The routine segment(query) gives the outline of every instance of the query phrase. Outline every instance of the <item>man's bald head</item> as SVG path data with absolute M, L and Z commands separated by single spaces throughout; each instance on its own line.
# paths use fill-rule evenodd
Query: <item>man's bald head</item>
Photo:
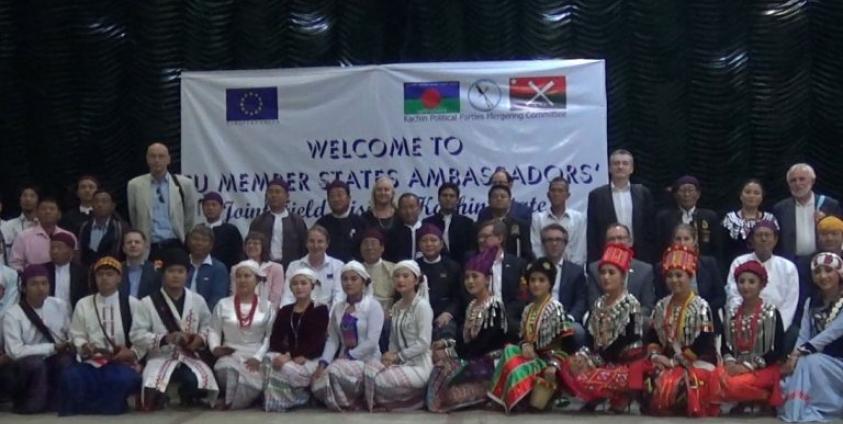
M 151 174 L 155 177 L 161 177 L 167 173 L 170 162 L 170 155 L 167 146 L 162 143 L 156 142 L 149 145 L 146 154 L 146 160 Z

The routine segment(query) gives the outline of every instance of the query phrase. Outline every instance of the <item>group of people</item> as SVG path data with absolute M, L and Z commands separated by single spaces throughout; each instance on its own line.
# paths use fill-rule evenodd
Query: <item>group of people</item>
M 61 214 L 58 202 L 25 185 L 20 192 L 21 216 L 1 224 L 4 265 L 0 269 L 0 399 L 9 398 L 19 413 L 120 414 L 130 409 L 157 410 L 177 398 L 182 405 L 204 405 L 223 410 L 260 406 L 267 411 L 283 411 L 317 403 L 331 410 L 399 411 L 421 409 L 445 412 L 489 403 L 507 411 L 544 410 L 578 398 L 584 410 L 624 413 L 634 408 L 652 415 L 716 416 L 724 411 L 774 413 L 786 421 L 823 421 L 843 416 L 843 258 L 843 222 L 838 201 L 813 192 L 816 176 L 808 164 L 793 165 L 786 177 L 792 196 L 763 211 L 763 188 L 757 180 L 747 180 L 740 192 L 741 208 L 720 216 L 697 206 L 701 183 L 691 176 L 678 178 L 672 188 L 677 206 L 656 212 L 648 188 L 629 182 L 634 169 L 633 155 L 621 149 L 610 154 L 610 183 L 589 193 L 587 215 L 567 207 L 569 184 L 563 177 L 548 182 L 548 210 L 535 212 L 512 198 L 513 179 L 503 168 L 492 174 L 486 207 L 475 220 L 459 214 L 460 187 L 446 182 L 439 188 L 437 213 L 422 219 L 419 198 L 410 192 L 398 196 L 389 177 L 376 180 L 369 210 L 360 217 L 350 210 L 350 187 L 338 180 L 325 186 L 330 212 L 310 227 L 287 207 L 291 187 L 279 178 L 266 185 L 266 211 L 254 219 L 244 239 L 237 227 L 222 221 L 223 198 L 212 191 L 199 198 L 190 179 L 170 173 L 167 147 L 154 143 L 146 151 L 150 172 L 128 183 L 129 221 L 115 212 L 113 197 L 91 175 L 78 178 L 79 207 Z

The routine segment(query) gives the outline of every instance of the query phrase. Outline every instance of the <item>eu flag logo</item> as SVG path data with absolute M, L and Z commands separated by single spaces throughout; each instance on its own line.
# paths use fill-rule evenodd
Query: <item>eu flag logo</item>
M 254 88 L 244 88 L 226 89 L 226 121 L 278 120 L 278 92 L 276 87 L 256 87 Z

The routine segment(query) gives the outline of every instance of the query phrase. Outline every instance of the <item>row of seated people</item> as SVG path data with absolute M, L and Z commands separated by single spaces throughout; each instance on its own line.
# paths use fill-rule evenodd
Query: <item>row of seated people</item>
M 490 249 L 472 257 L 465 266 L 464 289 L 471 299 L 464 312 L 465 322 L 456 334 L 434 339 L 435 321 L 427 279 L 415 260 L 400 261 L 390 273 L 397 297 L 386 315 L 372 292 L 372 277 L 363 264 L 352 260 L 340 269 L 343 296 L 330 306 L 313 299 L 321 284 L 318 274 L 305 267 L 290 272 L 288 280 L 293 302 L 276 310 L 262 287 L 266 277 L 257 261 L 247 260 L 234 267 L 235 292 L 209 309 L 204 299 L 188 288 L 189 256 L 176 248 L 163 255 L 161 288 L 140 300 L 120 293 L 123 265 L 112 257 L 103 258 L 93 267 L 98 292 L 80 299 L 70 319 L 66 302 L 51 296 L 47 269 L 39 264 L 27 267 L 22 276 L 21 299 L 2 317 L 5 359 L 0 372 L 5 385 L 13 384 L 14 409 L 22 413 L 56 409 L 60 414 L 121 413 L 128 409 L 126 398 L 139 393 L 143 410 L 158 409 L 168 403 L 167 389 L 177 381 L 180 400 L 186 404 L 205 403 L 224 409 L 249 407 L 260 400 L 267 411 L 281 411 L 308 404 L 312 397 L 332 410 L 410 410 L 425 407 L 441 413 L 493 400 L 508 412 L 528 406 L 542 410 L 557 396 L 578 396 L 592 410 L 607 400 L 611 411 L 625 411 L 633 400 L 651 415 L 717 416 L 722 404 L 759 402 L 778 411 L 788 421 L 815 421 L 841 416 L 840 390 L 843 367 L 841 279 L 843 260 L 830 251 L 815 255 L 810 266 L 817 291 L 806 303 L 796 348 L 787 353 L 782 313 L 760 295 L 770 280 L 764 265 L 751 259 L 734 269 L 740 300 L 725 313 L 720 356 L 715 347 L 716 331 L 711 307 L 693 288 L 699 260 L 695 249 L 677 244 L 667 250 L 660 267 L 670 291 L 649 313 L 628 289 L 633 261 L 630 247 L 610 242 L 597 266 L 600 294 L 586 319 L 586 345 L 577 344 L 574 321 L 552 292 L 557 280 L 557 262 L 543 258 L 531 263 L 523 274 L 529 301 L 513 336 L 506 304 L 494 292 L 494 266 L 499 251 Z M 382 353 L 378 343 L 384 330 L 389 332 L 387 349 Z M 778 383 L 785 376 L 783 394 Z

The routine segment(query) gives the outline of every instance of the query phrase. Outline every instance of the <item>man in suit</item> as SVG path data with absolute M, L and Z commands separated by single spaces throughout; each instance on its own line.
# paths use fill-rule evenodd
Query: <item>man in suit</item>
M 508 335 L 513 343 L 517 343 L 521 324 L 521 316 L 529 297 L 525 288 L 521 288 L 521 280 L 527 264 L 523 259 L 507 253 L 503 248 L 507 237 L 507 227 L 503 222 L 496 220 L 482 222 L 478 228 L 478 245 L 481 251 L 492 249 L 498 252 L 492 268 L 492 293 L 503 301 L 507 317 L 508 329 Z
M 420 219 L 421 205 L 418 196 L 412 193 L 404 193 L 399 197 L 398 204 L 398 214 L 399 220 L 387 234 L 386 245 L 386 249 L 384 257 L 388 261 L 396 263 L 402 260 L 411 259 L 415 259 L 419 256 L 417 240 L 417 232 L 421 227 L 422 224 Z
M 569 233 L 561 224 L 553 223 L 541 229 L 541 244 L 546 257 L 557 266 L 556 280 L 552 288 L 552 293 L 563 305 L 567 313 L 574 319 L 575 335 L 578 345 L 585 345 L 586 339 L 586 332 L 583 325 L 583 318 L 589 307 L 586 302 L 588 298 L 588 290 L 583 266 L 565 259 L 565 253 L 569 239 Z
M 136 298 L 141 299 L 161 289 L 161 276 L 154 263 L 146 260 L 147 239 L 143 232 L 134 229 L 130 229 L 124 234 L 123 241 L 123 252 L 126 258 L 123 267 L 122 281 L 119 288 L 121 295 L 127 294 Z
M 92 293 L 92 289 L 88 282 L 87 269 L 72 261 L 77 242 L 70 233 L 54 233 L 50 240 L 50 262 L 44 265 L 48 271 L 48 278 L 50 282 L 50 295 L 62 299 L 69 307 L 68 311 L 72 312 L 78 300 Z
M 287 209 L 290 188 L 288 183 L 280 178 L 275 178 L 267 184 L 266 199 L 268 210 L 257 217 L 252 221 L 249 231 L 255 231 L 263 234 L 269 240 L 270 260 L 282 264 L 286 269 L 291 262 L 306 255 L 307 227 L 302 217 Z
M 629 293 L 636 297 L 641 305 L 643 318 L 649 317 L 656 302 L 654 284 L 654 274 L 652 265 L 633 258 L 627 278 L 626 286 Z M 617 243 L 632 247 L 629 230 L 624 224 L 614 223 L 607 228 L 605 236 L 605 244 Z M 593 306 L 595 301 L 602 295 L 602 290 L 599 285 L 599 276 L 598 261 L 594 261 L 588 265 L 588 305 Z
M 778 254 L 792 260 L 796 260 L 800 257 L 811 256 L 816 250 L 816 222 L 826 216 L 830 215 L 841 216 L 841 209 L 838 201 L 828 196 L 815 194 L 813 188 L 816 178 L 815 170 L 809 165 L 804 163 L 799 163 L 790 167 L 786 177 L 791 196 L 775 204 L 772 211 L 780 225 L 780 242 L 777 250 Z
M 328 231 L 330 238 L 330 244 L 326 254 L 345 263 L 358 256 L 359 246 L 359 239 L 366 227 L 366 223 L 364 219 L 353 212 L 351 206 L 350 188 L 346 183 L 339 180 L 335 180 L 326 186 L 327 200 L 330 209 L 330 213 L 320 217 L 316 224 L 322 226 Z
M 81 257 L 81 263 L 87 270 L 102 257 L 109 256 L 116 258 L 121 257 L 123 236 L 125 225 L 114 213 L 115 204 L 110 193 L 100 189 L 93 197 L 91 217 L 80 226 L 79 237 Z
M 502 167 L 498 167 L 492 175 L 488 184 L 490 187 L 499 185 L 506 186 L 512 192 L 514 180 L 511 174 Z M 517 219 L 524 222 L 529 226 L 532 218 L 532 209 L 527 203 L 517 202 L 513 198 L 511 208 L 511 214 Z M 478 214 L 478 222 L 486 221 L 493 218 L 493 214 L 490 205 L 482 209 Z
M 190 261 L 190 266 L 188 270 L 188 285 L 190 290 L 202 296 L 205 300 L 209 309 L 213 310 L 218 302 L 229 295 L 230 277 L 226 267 L 219 261 L 211 256 L 211 251 L 214 245 L 214 231 L 204 224 L 199 224 L 191 230 L 188 236 L 188 245 Z
M 242 236 L 238 228 L 232 224 L 222 221 L 222 215 L 224 202 L 220 194 L 215 192 L 208 192 L 203 196 L 202 205 L 202 211 L 207 224 L 214 232 L 214 245 L 210 256 L 218 259 L 225 265 L 228 270 L 241 261 L 243 250 L 243 241 Z
M 635 255 L 643 261 L 652 262 L 656 255 L 653 251 L 654 237 L 652 218 L 655 213 L 652 196 L 649 189 L 639 184 L 631 184 L 630 178 L 634 170 L 633 154 L 626 150 L 618 149 L 609 156 L 611 183 L 592 190 L 588 196 L 587 219 L 587 238 L 588 262 L 600 260 L 606 240 L 604 239 L 608 226 L 614 223 L 621 223 L 630 229 Z
M 88 221 L 91 215 L 93 207 L 94 194 L 99 190 L 99 182 L 96 177 L 89 175 L 82 175 L 77 179 L 76 190 L 76 195 L 79 201 L 79 206 L 66 211 L 62 214 L 62 218 L 59 225 L 79 237 L 81 225 Z
M 655 253 L 660 256 L 673 242 L 673 233 L 677 224 L 682 223 L 689 224 L 694 228 L 698 245 L 698 251 L 700 255 L 709 256 L 719 260 L 721 256 L 719 221 L 717 213 L 711 210 L 697 207 L 697 203 L 700 197 L 700 184 L 697 178 L 690 176 L 684 176 L 677 179 L 672 186 L 671 190 L 676 202 L 676 206 L 660 210 L 656 218 L 656 225 L 658 249 Z
M 170 157 L 168 149 L 163 143 L 153 143 L 147 148 L 146 159 L 150 172 L 132 179 L 127 186 L 129 216 L 133 226 L 143 232 L 150 242 L 150 256 L 152 260 L 158 259 L 159 254 L 162 250 L 172 247 L 184 248 L 183 244 L 186 235 L 194 225 L 196 216 L 197 195 L 192 181 L 186 177 L 169 173 Z
M 507 186 L 497 185 L 490 188 L 488 194 L 489 207 L 491 214 L 493 220 L 498 220 L 504 223 L 507 229 L 507 238 L 504 245 L 505 250 L 510 254 L 517 256 L 528 262 L 534 258 L 532 247 L 530 243 L 530 226 L 529 222 L 521 220 L 512 215 L 511 211 L 512 199 L 510 190 Z
M 460 200 L 460 189 L 455 183 L 446 182 L 439 187 L 438 194 L 439 207 L 437 212 L 423 220 L 423 224 L 432 224 L 438 227 L 443 233 L 443 239 L 445 246 L 445 251 L 448 256 L 462 265 L 468 252 L 476 249 L 476 240 L 475 223 L 471 218 L 457 213 Z

